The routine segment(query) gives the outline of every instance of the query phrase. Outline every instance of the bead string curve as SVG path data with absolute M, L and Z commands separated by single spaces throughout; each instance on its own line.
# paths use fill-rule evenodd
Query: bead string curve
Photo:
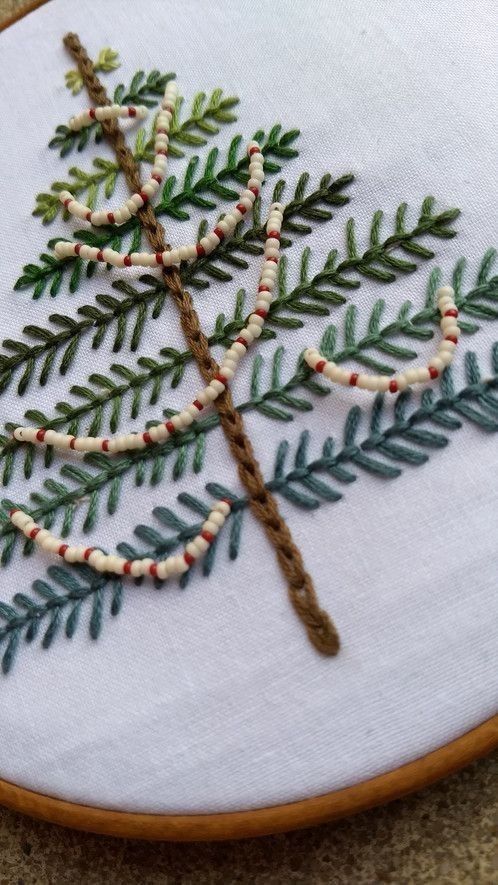
M 447 365 L 451 364 L 460 334 L 458 322 L 458 311 L 454 299 L 454 291 L 450 286 L 439 288 L 436 294 L 438 308 L 441 315 L 440 325 L 443 336 L 435 356 L 431 358 L 426 366 L 409 369 L 395 375 L 390 379 L 386 376 L 352 372 L 341 368 L 335 362 L 326 360 L 316 348 L 308 348 L 304 353 L 304 358 L 309 367 L 315 371 L 321 373 L 331 381 L 346 386 L 357 387 L 371 391 L 396 393 L 402 391 L 410 385 L 435 380 Z
M 119 208 L 112 211 L 93 211 L 87 206 L 79 202 L 69 190 L 60 191 L 59 199 L 70 214 L 80 219 L 85 220 L 96 226 L 107 224 L 120 225 L 127 221 L 150 199 L 155 195 L 166 174 L 170 124 L 177 100 L 178 90 L 175 81 L 167 81 L 160 111 L 155 122 L 154 163 L 148 180 L 139 193 L 135 193 L 123 202 Z M 122 118 L 131 118 L 144 119 L 148 113 L 146 106 L 122 106 L 115 104 L 86 109 L 69 120 L 69 127 L 74 131 L 78 131 L 94 122 Z
M 279 258 L 280 235 L 283 218 L 283 206 L 279 203 L 272 203 L 266 227 L 267 233 L 264 250 L 264 257 L 254 310 L 249 316 L 247 324 L 225 352 L 219 371 L 206 387 L 197 394 L 195 399 L 180 412 L 161 424 L 139 433 L 120 434 L 106 439 L 99 437 L 79 437 L 37 427 L 17 427 L 12 434 L 17 441 L 46 445 L 83 452 L 102 452 L 111 454 L 132 449 L 142 449 L 149 445 L 165 441 L 173 434 L 183 430 L 199 417 L 200 413 L 222 393 L 233 378 L 239 362 L 255 339 L 259 338 L 273 298 L 272 292 L 276 281 Z
M 227 499 L 221 499 L 214 504 L 206 520 L 202 525 L 200 533 L 187 543 L 182 554 L 169 556 L 165 559 L 156 561 L 150 558 L 146 558 L 130 560 L 114 554 L 107 554 L 98 548 L 67 544 L 47 530 L 35 523 L 31 516 L 19 509 L 14 508 L 9 513 L 10 521 L 39 547 L 47 552 L 57 554 L 68 563 L 87 563 L 98 572 L 108 572 L 135 577 L 150 576 L 162 580 L 183 574 L 207 551 L 230 513 L 232 502 Z

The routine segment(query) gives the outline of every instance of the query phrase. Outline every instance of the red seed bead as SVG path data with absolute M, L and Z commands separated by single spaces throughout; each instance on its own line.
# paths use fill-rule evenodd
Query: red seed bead
M 82 244 L 78 243 L 76 245 L 75 243 L 74 249 L 75 255 L 79 255 Z
M 193 401 L 193 405 L 200 411 L 202 411 L 204 407 L 203 404 L 197 399 Z
M 142 434 L 143 441 L 147 444 L 151 444 L 152 442 L 152 440 L 148 431 L 147 431 Z
M 245 206 L 240 203 L 238 204 L 237 204 L 235 208 L 243 215 L 247 212 L 247 210 Z
M 123 567 L 123 573 L 128 575 L 132 572 L 131 571 L 132 562 L 128 560 L 129 561 L 126 561 Z
M 255 153 L 259 153 L 260 151 L 260 147 L 258 146 L 254 146 L 250 148 L 249 152 L 249 156 L 251 156 Z
M 214 228 L 213 233 L 221 240 L 219 241 L 223 241 L 225 237 L 225 235 L 222 229 L 218 227 Z
M 225 503 L 231 508 L 233 504 L 233 503 L 232 499 L 228 497 L 225 497 L 220 500 Z
M 104 262 L 104 258 L 102 250 L 99 250 L 97 253 L 97 260 L 102 262 L 103 260 Z
M 260 308 L 255 311 L 254 310 L 255 315 L 259 316 L 264 319 L 267 317 L 268 313 L 267 311 L 261 308 Z
M 149 568 L 149 572 L 151 576 L 156 577 L 157 577 L 157 563 L 152 563 Z
M 184 559 L 188 566 L 190 566 L 195 562 L 195 558 L 190 554 L 186 552 L 185 551 L 184 555 Z
M 102 442 L 102 449 L 103 451 L 108 452 L 109 450 L 109 441 L 108 439 L 104 439 Z
M 253 193 L 255 197 L 258 197 L 259 195 L 259 190 L 257 187 L 253 186 L 254 187 L 249 188 L 249 191 Z
M 162 128 L 160 129 L 156 129 L 156 134 L 168 134 L 168 132 L 166 129 Z
M 145 204 L 147 203 L 149 198 L 147 194 L 146 193 L 142 191 L 139 195 Z
M 271 291 L 269 287 L 266 285 L 263 284 L 258 286 L 258 292 L 269 292 Z
M 128 116 L 132 118 L 135 117 L 136 117 L 136 109 L 133 107 L 129 107 L 128 110 Z
M 239 343 L 243 345 L 246 349 L 248 348 L 248 344 L 246 340 L 243 337 L 239 336 L 236 340 L 235 338 L 235 343 Z
M 315 367 L 315 371 L 319 373 L 322 373 L 326 365 L 326 360 L 322 360 L 318 361 Z
M 356 373 L 351 373 L 349 382 L 350 386 L 356 386 L 358 378 L 358 374 Z
M 89 111 L 89 116 L 93 119 L 95 119 L 95 110 L 94 108 L 90 108 Z
M 200 257 L 204 257 L 206 253 L 204 247 L 199 243 L 196 244 L 196 248 L 197 256 Z
M 458 343 L 458 338 L 455 336 L 449 335 L 445 337 L 445 341 L 446 340 L 453 342 L 456 346 Z
M 96 548 L 90 547 L 88 547 L 84 552 L 84 560 L 87 562 L 91 554 L 94 550 Z
M 63 204 L 66 209 L 68 208 L 69 204 L 73 201 L 72 198 L 67 198 L 64 202 Z
M 167 156 L 167 150 L 165 149 L 160 149 L 155 152 L 159 155 L 162 155 Z
M 41 530 L 41 528 L 40 527 L 36 527 L 32 529 L 29 535 L 30 539 L 33 539 L 33 541 Z
M 158 265 L 162 265 L 163 263 L 162 252 L 158 252 L 155 256 L 156 262 Z
M 64 557 L 65 554 L 69 546 L 68 544 L 61 544 L 58 550 L 58 555 L 62 557 Z
M 270 231 L 268 234 L 268 238 L 273 238 L 279 240 L 280 240 L 280 233 L 277 231 Z
M 9 510 L 9 517 L 12 517 L 15 513 L 19 512 L 19 508 L 13 508 Z
M 114 213 L 110 212 L 108 213 L 107 214 L 107 218 L 110 224 L 115 224 L 115 218 Z
M 454 318 L 458 317 L 459 313 L 457 309 L 453 308 L 448 310 L 444 313 L 445 318 L 446 317 L 454 317 Z
M 132 263 L 129 255 L 126 255 L 124 258 L 124 265 L 128 267 L 130 267 Z
M 91 222 L 92 217 L 92 213 L 90 210 L 85 216 L 87 221 L 90 222 Z
M 396 381 L 395 380 L 391 380 L 389 384 L 389 391 L 392 393 L 396 393 L 398 390 L 398 385 Z
M 201 532 L 201 537 L 205 540 L 210 544 L 214 541 L 214 536 L 208 531 L 205 530 Z
M 228 379 L 220 373 L 219 373 L 215 375 L 215 380 L 217 380 L 226 386 L 228 385 Z
M 162 176 L 156 173 L 155 173 L 150 177 L 160 184 L 162 183 Z
M 175 432 L 175 428 L 174 424 L 170 421 L 166 421 L 165 424 L 165 426 L 169 433 L 172 434 Z
M 268 257 L 264 260 L 275 262 L 273 263 L 278 264 L 279 259 L 277 257 L 271 256 L 272 257 Z
M 435 379 L 439 376 L 439 372 L 438 371 L 435 367 L 431 366 L 428 367 L 429 374 L 431 379 Z
M 75 446 L 76 437 L 72 437 L 69 443 L 69 447 L 74 450 Z
M 45 436 L 46 430 L 42 429 L 40 429 L 37 431 L 36 438 L 39 442 L 43 442 Z

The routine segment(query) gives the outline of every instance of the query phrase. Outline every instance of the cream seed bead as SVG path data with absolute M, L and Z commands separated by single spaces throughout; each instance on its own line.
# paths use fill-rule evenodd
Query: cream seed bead
M 430 358 L 428 366 L 433 368 L 440 372 L 444 369 L 445 365 L 444 361 L 438 356 Z

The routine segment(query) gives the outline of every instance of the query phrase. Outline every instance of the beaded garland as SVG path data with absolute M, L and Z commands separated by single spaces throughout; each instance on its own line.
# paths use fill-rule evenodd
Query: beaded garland
M 176 81 L 167 81 L 160 111 L 155 122 L 154 162 L 148 181 L 143 186 L 140 192 L 134 194 L 113 211 L 93 211 L 88 207 L 76 200 L 70 191 L 64 190 L 60 192 L 59 198 L 69 213 L 96 226 L 107 224 L 120 225 L 127 221 L 151 198 L 156 194 L 166 174 L 170 122 L 174 111 L 178 93 Z M 69 126 L 73 131 L 78 131 L 94 122 L 122 118 L 131 118 L 144 119 L 148 113 L 146 106 L 122 106 L 115 104 L 87 109 L 70 119 Z
M 429 360 L 427 366 L 413 368 L 397 374 L 390 379 L 386 376 L 352 372 L 343 369 L 333 362 L 325 359 L 316 348 L 309 348 L 304 353 L 304 358 L 310 368 L 331 380 L 342 385 L 356 387 L 371 391 L 397 393 L 402 391 L 410 385 L 436 379 L 444 368 L 452 362 L 460 334 L 458 323 L 458 310 L 454 301 L 454 290 L 449 286 L 439 288 L 436 294 L 438 307 L 441 316 L 440 325 L 444 337 L 440 343 L 436 355 Z
M 15 439 L 21 442 L 50 445 L 59 448 L 85 452 L 93 452 L 97 451 L 111 454 L 132 449 L 140 449 L 166 440 L 173 434 L 183 430 L 198 418 L 203 409 L 215 400 L 225 389 L 234 376 L 239 361 L 244 356 L 252 342 L 260 336 L 273 297 L 272 293 L 276 280 L 279 257 L 280 235 L 283 218 L 283 206 L 279 203 L 273 203 L 270 208 L 270 212 L 266 227 L 267 233 L 264 250 L 264 259 L 260 277 L 254 311 L 249 317 L 247 325 L 241 330 L 238 337 L 225 352 L 219 371 L 207 386 L 197 394 L 195 399 L 184 409 L 170 419 L 143 432 L 117 435 L 106 439 L 99 437 L 80 437 L 59 433 L 53 430 L 34 427 L 17 427 L 13 433 Z
M 57 554 L 68 563 L 87 563 L 98 572 L 108 572 L 135 577 L 146 576 L 156 577 L 161 580 L 184 574 L 194 562 L 206 552 L 220 530 L 231 510 L 231 502 L 226 498 L 215 503 L 200 531 L 185 547 L 183 554 L 170 556 L 163 560 L 155 561 L 149 558 L 131 560 L 112 554 L 106 554 L 98 548 L 67 544 L 47 530 L 36 524 L 30 516 L 19 509 L 12 509 L 9 514 L 12 523 L 46 552 Z

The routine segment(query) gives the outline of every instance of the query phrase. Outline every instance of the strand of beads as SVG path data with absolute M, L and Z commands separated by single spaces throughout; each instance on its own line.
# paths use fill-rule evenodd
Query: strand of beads
M 87 563 L 97 572 L 108 572 L 135 577 L 146 576 L 156 577 L 162 580 L 183 574 L 208 550 L 230 513 L 232 502 L 223 498 L 215 503 L 197 535 L 186 545 L 182 554 L 173 555 L 158 561 L 148 558 L 129 560 L 118 555 L 106 554 L 98 548 L 75 545 L 69 545 L 46 529 L 36 524 L 32 517 L 16 507 L 9 512 L 10 521 L 39 547 L 49 553 L 56 554 L 69 563 Z
M 151 267 L 176 265 L 182 261 L 192 261 L 208 255 L 224 240 L 233 233 L 234 229 L 253 206 L 254 202 L 259 194 L 264 177 L 264 157 L 257 142 L 251 141 L 248 146 L 248 153 L 250 158 L 249 169 L 250 178 L 245 189 L 241 192 L 238 204 L 217 223 L 216 227 L 198 242 L 157 253 L 142 252 L 120 253 L 110 248 L 101 249 L 84 244 L 60 241 L 55 244 L 55 253 L 58 258 L 65 259 L 79 256 L 90 261 L 103 262 L 119 268 L 132 266 Z M 143 203 L 143 192 L 134 195 L 131 199 L 138 209 Z
M 238 337 L 225 352 L 219 372 L 185 409 L 165 422 L 139 433 L 120 434 L 110 438 L 92 437 L 78 437 L 60 433 L 54 430 L 32 427 L 19 427 L 14 430 L 14 438 L 19 441 L 53 446 L 57 448 L 70 449 L 82 452 L 93 452 L 98 451 L 111 454 L 132 449 L 140 449 L 166 440 L 173 434 L 182 431 L 198 418 L 203 409 L 215 400 L 225 389 L 233 378 L 240 359 L 244 356 L 252 342 L 260 336 L 273 297 L 272 293 L 276 281 L 280 242 L 280 234 L 283 218 L 283 205 L 275 202 L 271 207 L 266 229 L 267 233 L 264 250 L 264 257 L 254 310 Z
M 120 118 L 133 118 L 144 119 L 148 113 L 148 109 L 142 105 L 138 106 L 128 105 L 122 106 L 118 104 L 107 105 L 94 107 L 82 111 L 78 114 L 71 117 L 68 124 L 70 129 L 77 132 L 95 122 Z
M 458 310 L 454 301 L 454 290 L 450 287 L 442 287 L 436 293 L 438 308 L 441 315 L 440 325 L 443 336 L 435 356 L 431 358 L 426 366 L 408 369 L 389 378 L 381 375 L 374 375 L 352 372 L 343 369 L 333 362 L 325 359 L 316 348 L 309 348 L 304 353 L 304 358 L 311 369 L 326 376 L 331 381 L 347 386 L 357 387 L 372 391 L 396 393 L 415 383 L 423 383 L 436 379 L 446 366 L 452 362 L 460 334 L 458 323 Z
M 129 220 L 149 200 L 155 196 L 166 174 L 170 125 L 177 98 L 177 87 L 175 81 L 168 81 L 155 124 L 154 161 L 152 170 L 148 180 L 139 192 L 135 193 L 116 209 L 108 212 L 99 210 L 94 211 L 77 200 L 69 190 L 60 191 L 59 199 L 71 215 L 89 222 L 95 226 L 110 224 L 120 225 Z M 147 107 L 122 107 L 118 105 L 111 105 L 88 109 L 72 119 L 69 124 L 72 129 L 78 130 L 88 125 L 95 119 L 99 121 L 114 119 L 121 117 L 133 117 L 144 118 L 147 114 Z

